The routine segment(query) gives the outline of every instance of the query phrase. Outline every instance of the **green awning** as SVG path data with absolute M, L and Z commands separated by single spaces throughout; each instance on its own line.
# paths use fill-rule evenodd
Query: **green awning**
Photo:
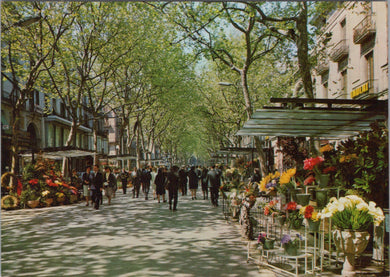
M 382 121 L 387 120 L 387 110 L 383 111 L 354 111 L 332 110 L 306 110 L 308 109 L 296 110 L 280 108 L 278 109 L 263 109 L 257 110 L 238 132 L 237 135 L 244 136 L 284 136 L 307 137 L 340 138 L 354 136 L 359 134 L 359 132 L 371 130 L 370 124 L 378 120 Z

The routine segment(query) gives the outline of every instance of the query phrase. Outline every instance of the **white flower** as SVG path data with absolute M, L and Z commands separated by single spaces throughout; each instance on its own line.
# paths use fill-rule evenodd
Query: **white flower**
M 357 203 L 356 208 L 359 210 L 368 210 L 369 206 L 368 207 L 367 203 L 363 202 L 358 204 Z
M 352 203 L 357 204 L 361 203 L 365 203 L 363 199 L 355 195 L 349 195 L 345 197 L 349 199 L 350 199 Z

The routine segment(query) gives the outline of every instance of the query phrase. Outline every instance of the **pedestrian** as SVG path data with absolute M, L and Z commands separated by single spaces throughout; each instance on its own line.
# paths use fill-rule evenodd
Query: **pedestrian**
M 98 165 L 94 165 L 94 176 L 93 183 L 92 198 L 94 202 L 94 208 L 98 210 L 99 208 L 99 203 L 100 203 L 102 198 L 103 182 L 103 174 L 101 173 Z
M 208 188 L 207 177 L 208 169 L 205 167 L 204 166 L 202 170 L 201 181 L 201 186 L 203 194 L 204 200 L 208 199 Z
M 113 175 L 114 175 L 116 181 L 115 182 L 113 189 L 113 194 L 112 198 L 115 198 L 116 197 L 116 193 L 118 186 L 119 177 L 121 172 L 120 172 L 119 168 L 115 168 L 113 171 Z
M 179 184 L 181 192 L 182 192 L 182 196 L 187 195 L 187 172 L 184 165 L 183 165 L 179 171 L 178 173 L 179 175 Z
M 120 182 L 121 180 L 122 186 L 123 194 L 126 194 L 128 179 L 129 179 L 129 175 L 127 171 L 123 167 L 121 174 L 119 176 Z
M 86 169 L 85 173 L 82 175 L 83 187 L 83 194 L 86 200 L 86 206 L 89 206 L 89 202 L 91 191 L 91 187 L 93 184 L 94 175 L 93 174 L 91 171 L 91 166 L 87 166 Z M 92 202 L 93 204 L 93 201 Z
M 133 198 L 137 198 L 139 197 L 140 185 L 140 179 L 141 171 L 134 167 L 132 172 L 131 175 L 131 179 L 133 186 Z
M 105 168 L 105 172 L 103 177 L 104 187 L 105 196 L 108 198 L 108 205 L 112 204 L 111 203 L 111 200 L 114 193 L 115 186 L 117 181 L 114 174 L 110 172 L 112 171 L 111 170 L 109 166 L 106 166 Z
M 216 167 L 214 164 L 211 169 L 208 173 L 207 176 L 208 188 L 209 186 L 210 191 L 211 201 L 213 206 L 216 207 L 218 206 L 219 186 L 220 188 L 221 182 L 219 170 L 217 171 Z
M 166 202 L 165 197 L 165 191 L 166 179 L 167 181 L 166 176 L 164 172 L 164 168 L 160 167 L 154 181 L 156 188 L 156 192 L 158 203 L 160 203 L 160 196 L 162 196 L 163 203 L 164 202 Z
M 195 166 L 192 166 L 189 172 L 188 173 L 189 184 L 189 188 L 191 192 L 191 194 L 192 200 L 196 199 L 196 192 L 198 188 L 198 177 L 195 170 Z
M 141 177 L 142 189 L 145 196 L 145 200 L 148 200 L 148 194 L 150 190 L 151 174 L 149 166 L 145 166 L 145 168 L 143 169 Z
M 169 195 L 169 209 L 172 210 L 172 201 L 173 203 L 173 211 L 177 210 L 178 195 L 179 185 L 179 176 L 178 172 L 180 167 L 174 166 L 173 165 L 167 177 L 167 188 Z
M 151 175 L 151 179 L 150 183 L 152 187 L 153 193 L 153 200 L 155 200 L 157 195 L 156 190 L 156 188 L 155 179 L 157 175 L 157 171 L 156 167 L 152 167 Z

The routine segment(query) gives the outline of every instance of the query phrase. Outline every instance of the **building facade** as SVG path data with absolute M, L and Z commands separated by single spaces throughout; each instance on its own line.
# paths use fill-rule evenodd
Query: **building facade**
M 317 40 L 317 52 L 319 56 L 317 65 L 314 71 L 313 79 L 315 91 L 315 98 L 346 99 L 387 99 L 388 89 L 388 29 L 387 2 L 384 1 L 372 2 L 345 2 L 344 7 L 333 12 L 327 19 L 321 31 L 321 35 Z

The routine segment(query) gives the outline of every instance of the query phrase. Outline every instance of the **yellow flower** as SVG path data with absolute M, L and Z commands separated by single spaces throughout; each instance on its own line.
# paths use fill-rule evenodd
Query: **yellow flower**
M 322 216 L 321 213 L 314 211 L 313 211 L 311 219 L 314 221 L 318 221 L 321 217 Z
M 320 148 L 320 151 L 321 153 L 326 152 L 333 150 L 333 148 L 330 144 L 326 144 L 326 145 Z
M 344 163 L 346 158 L 344 157 L 346 156 L 342 155 L 339 160 L 340 163 Z
M 260 192 L 265 192 L 266 190 L 266 184 L 265 183 L 261 183 L 260 182 L 259 187 Z

